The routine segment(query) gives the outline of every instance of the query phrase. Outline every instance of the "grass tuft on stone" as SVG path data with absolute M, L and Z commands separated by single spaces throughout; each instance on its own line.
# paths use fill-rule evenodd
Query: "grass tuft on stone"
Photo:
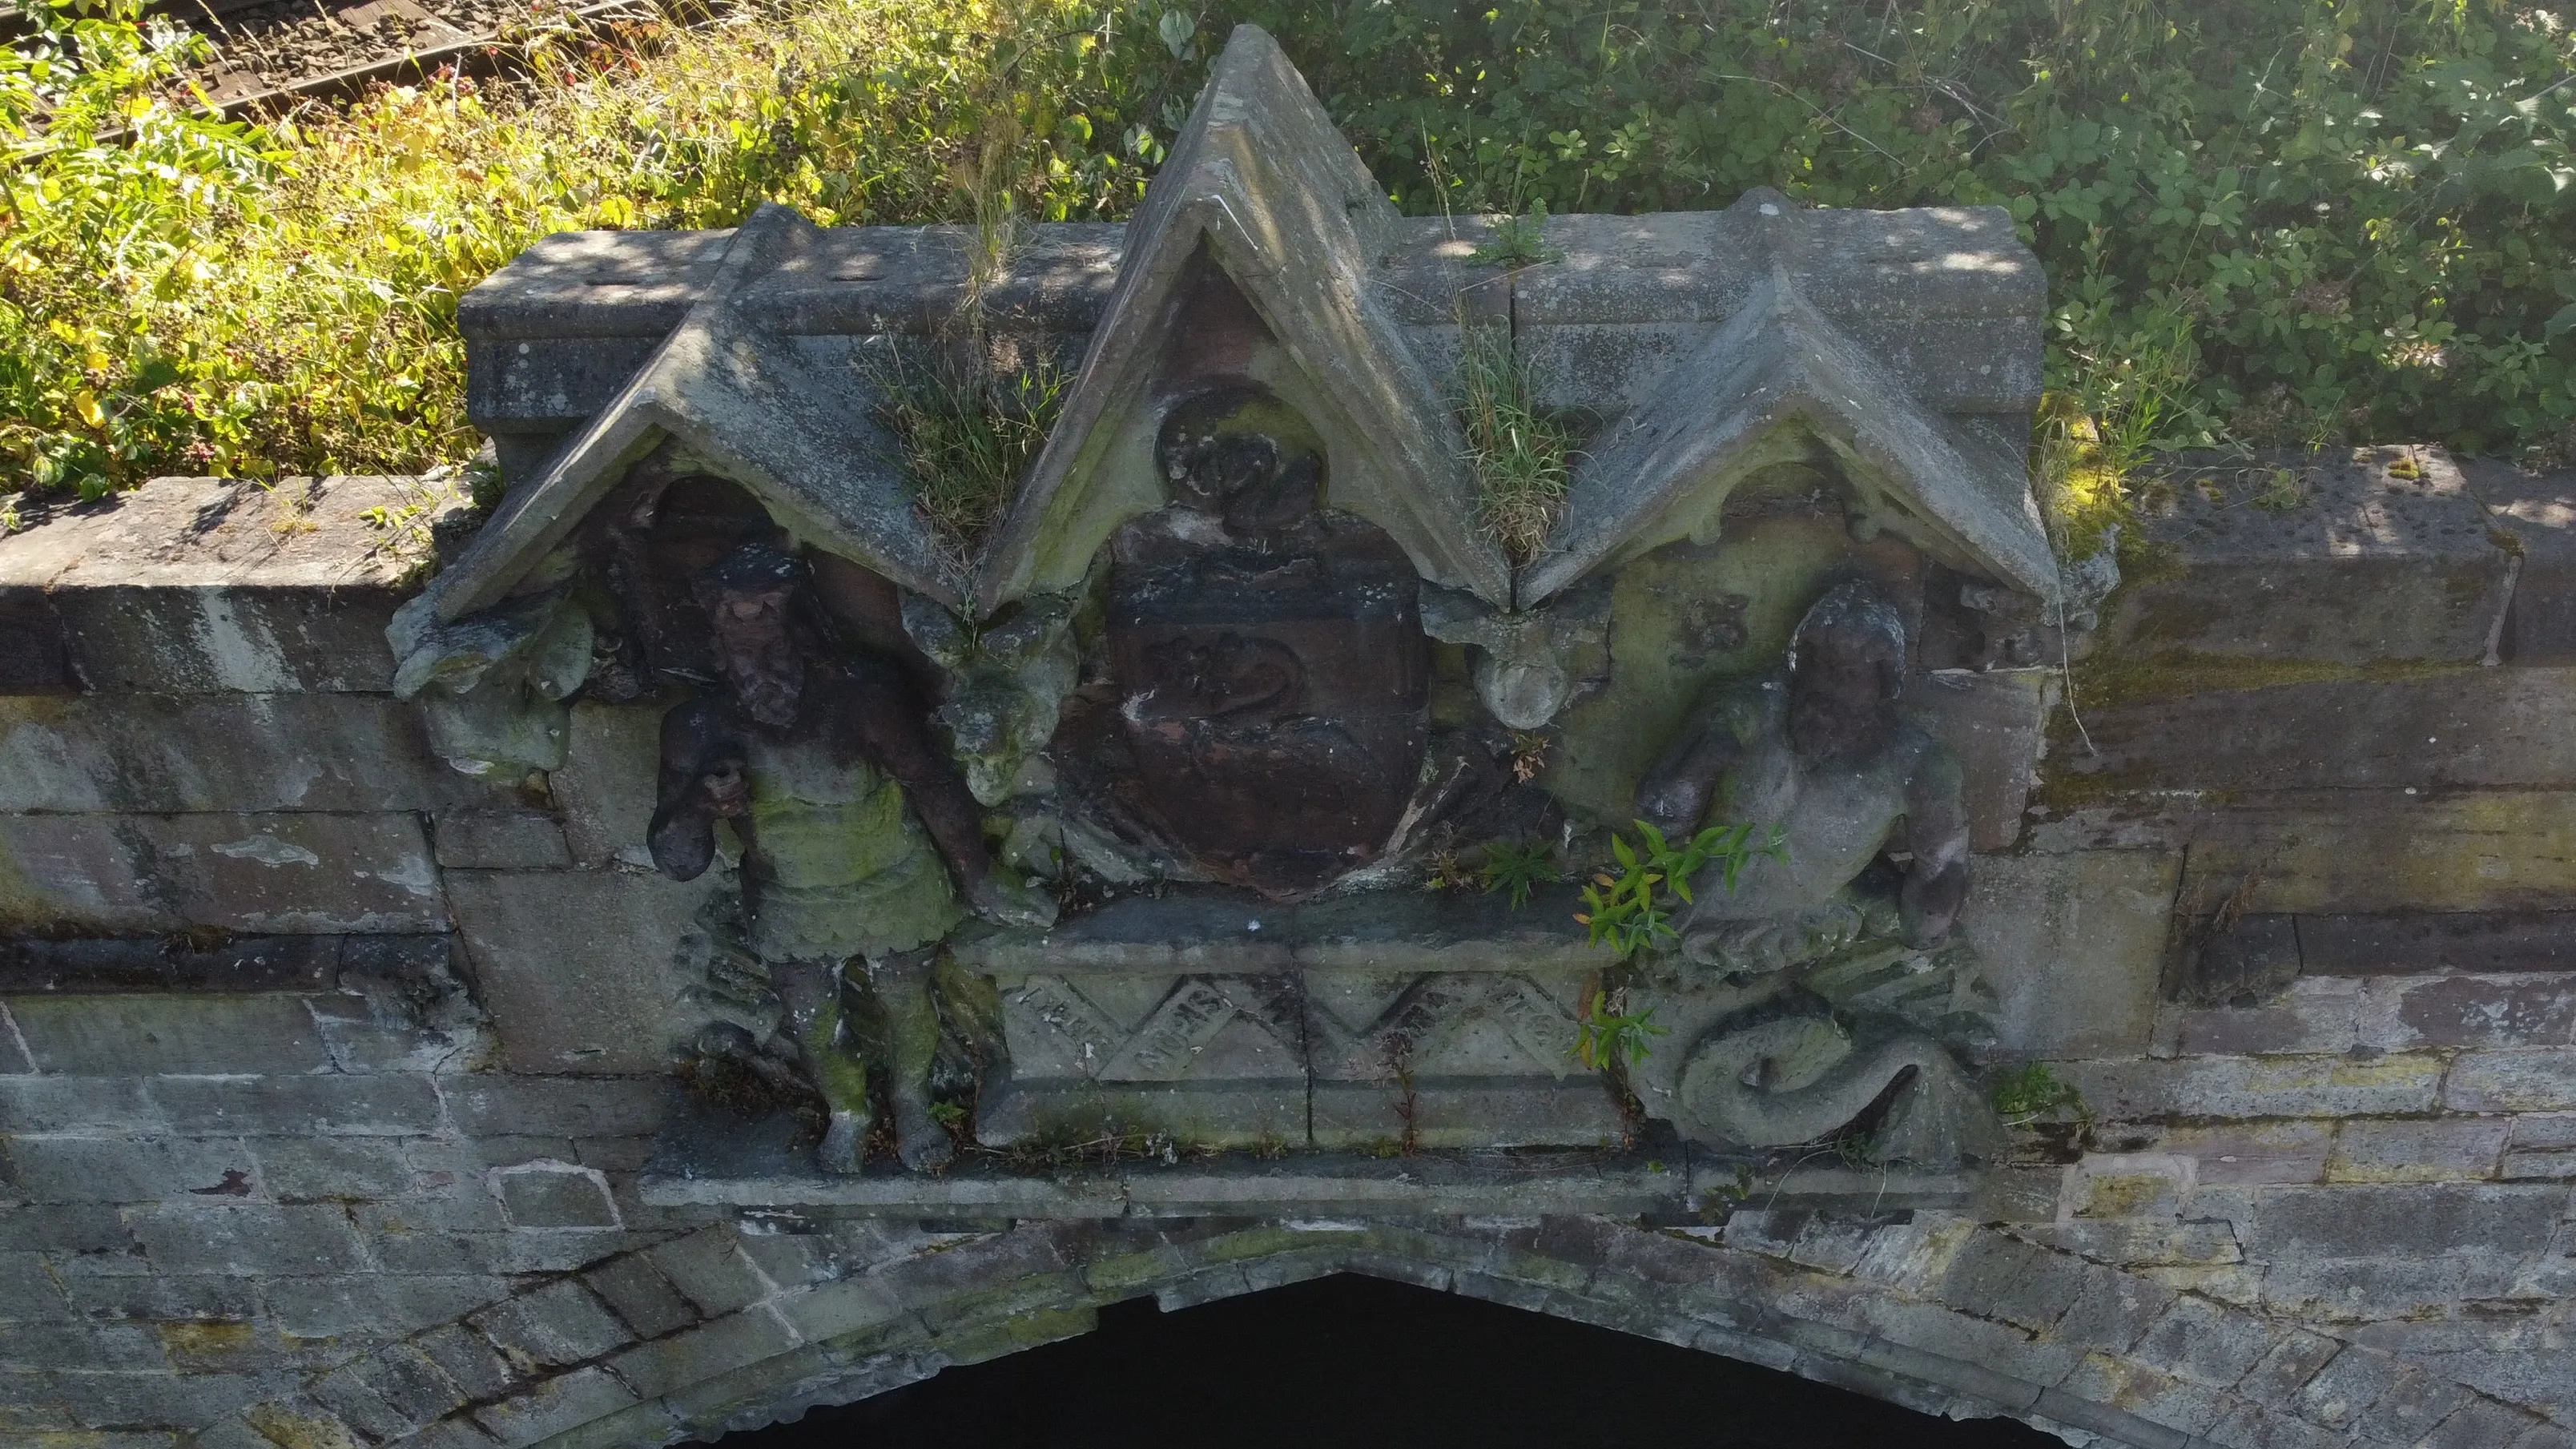
M 1457 407 L 1468 441 L 1468 456 L 1477 488 L 1478 523 L 1518 567 L 1535 559 L 1561 516 L 1570 480 L 1572 444 L 1566 428 L 1538 408 L 1525 362 L 1515 352 L 1507 329 L 1489 326 L 1464 327 Z
M 970 559 L 997 526 L 1021 478 L 1043 448 L 1063 405 L 1068 376 L 1050 361 L 998 376 L 964 375 L 935 363 L 898 363 L 880 370 L 874 378 L 884 395 L 883 418 L 900 443 L 917 510 L 947 546 Z

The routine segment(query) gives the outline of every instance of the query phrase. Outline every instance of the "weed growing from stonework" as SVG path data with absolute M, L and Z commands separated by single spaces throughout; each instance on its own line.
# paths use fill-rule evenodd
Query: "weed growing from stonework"
M 1642 1063 L 1650 1055 L 1652 1038 L 1669 1034 L 1669 1028 L 1652 1022 L 1653 1007 L 1633 1014 L 1614 1011 L 1608 991 L 1596 991 L 1578 1023 L 1578 1038 L 1572 1053 L 1588 1070 L 1627 1069 Z
M 2078 1121 L 2089 1121 L 2091 1115 L 2077 1089 L 2057 1078 L 2045 1063 L 2034 1063 L 2002 1074 L 1993 1081 L 1990 1094 L 1996 1110 L 2009 1127 L 2027 1127 L 2063 1108 L 2074 1113 Z
M 1047 362 L 1006 377 L 962 376 L 941 364 L 895 364 L 879 370 L 876 380 L 884 396 L 884 420 L 901 445 L 918 512 L 956 553 L 970 558 L 1001 519 L 1018 480 L 1041 451 L 1061 409 L 1067 377 L 1059 367 Z
M 1486 893 L 1505 892 L 1508 907 L 1517 909 L 1526 904 L 1535 886 L 1557 882 L 1561 877 L 1552 847 L 1543 842 L 1527 846 L 1517 846 L 1496 840 L 1486 846 L 1478 876 Z
M 1562 253 L 1544 244 L 1543 235 L 1548 212 L 1544 199 L 1533 203 L 1528 214 L 1521 216 L 1503 216 L 1494 221 L 1492 239 L 1472 251 L 1464 261 L 1471 267 L 1520 267 L 1543 264 L 1562 259 Z
M 1507 327 L 1480 325 L 1463 327 L 1457 408 L 1467 439 L 1480 524 L 1517 566 L 1535 558 L 1561 515 L 1570 480 L 1571 440 L 1563 425 L 1538 409 L 1525 362 L 1517 354 Z
M 1639 819 L 1640 845 L 1632 847 L 1624 836 L 1612 835 L 1612 852 L 1620 873 L 1597 872 L 1582 892 L 1583 910 L 1574 918 L 1588 927 L 1592 944 L 1610 946 L 1621 961 L 1678 937 L 1668 921 L 1676 906 L 1692 904 L 1692 880 L 1712 861 L 1720 864 L 1723 887 L 1732 894 L 1744 865 L 1757 856 L 1786 861 L 1785 828 L 1774 824 L 1758 845 L 1754 839 L 1757 827 L 1749 823 L 1709 827 L 1677 845 L 1650 823 Z

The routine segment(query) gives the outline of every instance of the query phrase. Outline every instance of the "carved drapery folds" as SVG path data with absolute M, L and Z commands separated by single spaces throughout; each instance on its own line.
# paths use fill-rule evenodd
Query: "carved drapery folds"
M 1948 1169 L 2000 1150 L 1974 1065 L 1989 999 L 1952 921 L 2027 758 L 1969 749 L 1926 677 L 2023 668 L 2056 639 L 2058 579 L 2011 440 L 2033 398 L 2037 271 L 1998 212 L 1819 214 L 1759 192 L 1726 211 L 1673 218 L 1550 218 L 1555 260 L 1504 273 L 1472 262 L 1473 243 L 1396 214 L 1274 43 L 1238 30 L 1134 221 L 979 261 L 953 233 L 825 232 L 768 207 L 720 246 L 668 334 L 569 431 L 395 630 L 402 682 L 454 758 L 514 778 L 559 767 L 568 698 L 654 710 L 662 720 L 649 857 L 671 877 L 730 872 L 720 907 L 684 945 L 698 1022 L 675 1046 L 693 1076 L 743 1102 L 813 1111 L 820 1167 L 855 1173 L 888 1148 L 913 1170 L 1144 1131 L 1210 1148 L 1594 1146 L 1669 1132 L 1720 1154 L 1837 1141 L 1880 1160 Z M 1081 355 L 1056 421 L 983 544 L 938 535 L 891 423 L 880 356 L 964 348 L 991 359 Z M 1461 325 L 1495 309 L 1535 398 L 1579 437 L 1562 523 L 1520 569 L 1477 524 L 1480 478 L 1449 400 Z M 1668 843 L 1743 824 L 1779 845 L 1706 867 L 1629 953 L 1596 943 L 1575 893 L 1633 860 L 1643 820 Z M 1914 358 L 1974 344 L 1985 382 L 1930 374 Z M 529 318 L 568 306 L 533 271 Z

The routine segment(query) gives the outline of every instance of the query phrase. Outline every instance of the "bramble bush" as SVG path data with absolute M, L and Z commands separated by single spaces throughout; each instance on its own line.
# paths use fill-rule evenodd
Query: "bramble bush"
M 415 468 L 466 449 L 455 297 L 533 238 L 564 226 L 721 226 L 776 198 L 829 223 L 1117 218 L 1133 204 L 1231 23 L 1253 19 L 1277 33 L 1380 178 L 1411 212 L 1674 209 L 1722 205 L 1757 183 L 1824 205 L 2003 204 L 2050 270 L 2049 400 L 2037 440 L 2056 511 L 2076 524 L 2117 506 L 2123 467 L 2151 446 L 2424 440 L 2559 463 L 2576 454 L 2576 56 L 2567 12 L 2479 0 L 2248 0 L 2188 7 L 2133 0 L 1702 0 L 1672 7 L 1528 0 L 1482 9 L 1418 0 L 1218 0 L 1192 11 L 1143 0 L 749 0 L 708 30 L 533 45 L 539 85 L 483 91 L 448 80 L 254 130 L 195 119 L 169 83 L 182 51 L 117 17 L 57 10 L 0 74 L 0 136 L 12 149 L 0 244 L 0 483 L 99 490 L 172 469 L 248 472 Z M 58 144 L 122 124 L 128 146 Z

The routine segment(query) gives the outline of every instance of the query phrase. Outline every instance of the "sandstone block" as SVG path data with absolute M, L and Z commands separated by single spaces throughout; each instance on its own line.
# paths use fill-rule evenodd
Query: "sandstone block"
M 620 1380 L 644 1395 L 657 1395 L 690 1386 L 788 1351 L 799 1344 L 795 1333 L 766 1311 L 736 1313 L 616 1355 L 607 1365 Z
M 513 1297 L 473 1316 L 470 1324 L 507 1354 L 544 1366 L 574 1363 L 600 1356 L 629 1341 L 627 1328 L 576 1280 L 564 1280 Z
M 438 932 L 447 926 L 435 868 L 417 817 L 406 814 L 309 813 L 273 814 L 107 815 L 0 815 L 0 928 L 141 932 L 207 927 L 255 933 Z
M 1959 756 L 1966 777 L 1971 849 L 1977 851 L 2007 850 L 2019 839 L 2045 724 L 2048 676 L 2042 673 L 1942 671 L 1920 683 L 1907 703 L 1929 733 Z
M 713 873 L 687 885 L 631 870 L 451 871 L 445 875 L 458 932 L 511 1069 L 527 1072 L 623 1073 L 660 1072 L 667 1065 L 674 1035 L 700 1018 L 682 1020 L 680 994 L 692 982 L 674 952 L 699 908 L 723 883 Z
M 2442 1103 L 2448 1110 L 2466 1112 L 2533 1112 L 2576 1108 L 2576 1050 L 2536 1048 L 2530 1049 L 2465 1052 L 2457 1059 L 2443 1085 Z
M 2333 1153 L 2327 1164 L 2327 1182 L 2402 1182 L 2493 1178 L 2512 1124 L 2501 1118 L 2451 1118 L 2420 1121 L 2347 1120 L 2338 1125 Z
M 292 996 L 213 997 L 124 995 L 106 996 L 20 997 L 11 1002 L 11 1015 L 39 1071 L 86 1076 L 313 1072 L 330 1066 L 317 1026 L 300 999 Z
M 275 1137 L 262 1139 L 251 1149 L 259 1164 L 259 1177 L 269 1196 L 283 1201 L 384 1199 L 405 1196 L 414 1189 L 414 1177 L 400 1137 Z
M 549 777 L 550 788 L 563 813 L 563 828 L 576 862 L 594 867 L 622 860 L 633 866 L 650 867 L 645 834 L 655 808 L 661 708 L 645 705 L 606 705 L 584 700 L 573 704 L 566 764 Z
M 2364 1041 L 2385 1048 L 2473 1046 L 2490 1047 L 2565 1045 L 2576 1039 L 2576 979 L 2555 973 L 2548 975 L 2454 975 L 2428 979 L 2391 977 L 2369 980 L 2360 1025 Z
M 2085 709 L 2084 719 L 2095 750 L 2066 750 L 2052 760 L 2053 769 L 2091 784 L 2122 789 L 2185 790 L 2564 788 L 2576 782 L 2576 740 L 2560 725 L 2576 702 L 2576 668 L 2478 669 L 2473 661 L 2456 670 L 2412 678 L 2324 680 L 2140 697 Z
M 617 1258 L 584 1274 L 584 1282 L 635 1331 L 638 1338 L 655 1338 L 695 1322 L 697 1314 L 640 1252 Z
M 2359 1042 L 2365 994 L 2361 983 L 2347 979 L 2307 978 L 2293 980 L 2281 999 L 2262 1005 L 2190 1008 L 2182 1011 L 2178 1044 L 2184 1054 L 2195 1055 L 2335 1054 L 2346 1051 Z M 2262 918 L 2288 926 L 2291 917 Z
M 668 1084 L 660 1076 L 622 1081 L 482 1073 L 449 1083 L 450 1101 L 459 1129 L 474 1139 L 518 1135 L 553 1137 L 648 1136 L 661 1125 Z
M 149 1134 L 167 1128 L 168 1116 L 149 1097 L 140 1077 L 82 1077 L 37 1074 L 31 1069 L 19 1074 L 0 1073 L 0 1122 L 11 1132 Z M 5 1039 L 9 1023 L 0 1020 L 0 1039 Z
M 574 864 L 560 823 L 544 811 L 488 807 L 447 812 L 437 817 L 435 827 L 437 863 L 446 868 L 513 870 L 564 869 Z
M 422 1135 L 437 1130 L 443 1117 L 439 1094 L 427 1076 L 403 1074 L 354 1075 L 317 1073 L 308 1075 L 204 1077 L 166 1077 L 150 1082 L 149 1093 L 173 1131 L 189 1134 L 238 1133 L 247 1135 L 368 1134 Z
M 2059 1068 L 2098 1113 L 2115 1119 L 2164 1116 L 2234 1118 L 2399 1114 L 2431 1111 L 2443 1081 L 2443 1060 L 2431 1055 L 2392 1054 L 2361 1061 L 2346 1057 L 2215 1057 L 2067 1063 Z
M 2576 792 L 2510 791 L 2409 795 L 2401 791 L 2332 791 L 2247 797 L 2180 807 L 2163 821 L 2167 837 L 2189 842 L 2190 856 L 2179 898 L 2188 914 L 2204 915 L 2232 899 L 2247 914 L 2554 912 L 2576 895 Z
M 2233 1387 L 2278 1345 L 2280 1334 L 2257 1317 L 2227 1309 L 2201 1298 L 2177 1297 L 2131 1350 L 2130 1356 L 2184 1379 L 2221 1389 Z
M 511 1226 L 526 1229 L 593 1229 L 621 1227 L 621 1219 L 606 1178 L 599 1170 L 551 1159 L 493 1169 L 489 1183 Z
M 1985 977 L 2000 999 L 1997 1034 L 2006 1050 L 2037 1055 L 2115 1055 L 2144 1050 L 2153 1018 L 2180 858 L 2152 852 L 2101 851 L 2062 855 L 1978 856 L 1971 862 L 1970 899 L 1959 929 L 1978 952 Z
M 507 1449 L 530 1444 L 636 1404 L 637 1397 L 599 1367 L 587 1367 L 541 1383 L 523 1394 L 474 1411 L 473 1418 Z
M 2497 653 L 2508 662 L 2527 665 L 2576 663 L 2576 476 L 2565 472 L 2532 476 L 2500 460 L 2465 460 L 2461 466 L 2471 491 L 2486 508 L 2494 526 L 2513 540 L 2520 558 L 2512 601 L 2506 615 Z
M 2374 975 L 2415 973 L 2576 971 L 2576 911 L 2543 910 L 2518 912 L 2455 912 L 2417 915 L 2327 914 L 2298 917 L 2297 933 L 2303 972 L 2312 975 Z
M 0 812 L 177 813 L 291 811 L 414 811 L 479 799 L 490 789 L 457 773 L 432 755 L 416 710 L 380 694 L 263 694 L 0 697 Z
M 710 1228 L 653 1249 L 649 1255 L 653 1264 L 705 1317 L 721 1317 L 766 1297 L 769 1288 L 738 1250 L 729 1231 Z
M 336 988 L 345 938 L 334 936 L 233 936 L 203 944 L 184 936 L 150 937 L 26 938 L 0 942 L 0 995 L 70 993 L 333 992 Z
M 2175 654 L 2352 665 L 2399 661 L 2479 663 L 2506 604 L 2509 554 L 2490 540 L 2488 518 L 2450 458 L 2436 447 L 2367 449 L 2349 460 L 2315 460 L 2312 497 L 2281 511 L 2248 506 L 2252 486 L 2221 483 L 2212 475 L 2178 467 L 2166 506 L 2143 523 L 2151 540 L 2172 550 L 2174 570 L 2126 589 L 2105 633 L 2105 647 L 2136 659 Z
M 57 514 L 36 527 L 0 541 L 0 590 L 43 590 L 58 615 L 73 670 L 90 691 L 104 693 L 277 693 L 387 690 L 393 663 L 382 634 L 418 560 L 361 520 L 369 508 L 413 506 L 427 496 L 412 479 L 353 478 L 285 479 L 271 489 L 235 479 L 171 478 Z
M 294 1277 L 362 1272 L 369 1266 L 358 1238 L 341 1207 L 318 1205 L 213 1207 L 165 1204 L 128 1210 L 128 1220 L 156 1267 L 164 1271 L 220 1273 L 238 1276 Z
M 59 1203 L 135 1203 L 259 1195 L 253 1179 L 258 1165 L 240 1140 L 155 1139 L 125 1140 L 18 1135 L 8 1147 L 20 1190 L 36 1200 Z
M 2279 1261 L 2296 1257 L 2405 1259 L 2474 1248 L 2503 1253 L 2532 1253 L 2548 1247 L 2567 1198 L 2563 1188 L 2447 1183 L 2403 1186 L 2375 1185 L 2276 1188 L 2261 1192 L 2246 1248 L 2255 1261 Z

